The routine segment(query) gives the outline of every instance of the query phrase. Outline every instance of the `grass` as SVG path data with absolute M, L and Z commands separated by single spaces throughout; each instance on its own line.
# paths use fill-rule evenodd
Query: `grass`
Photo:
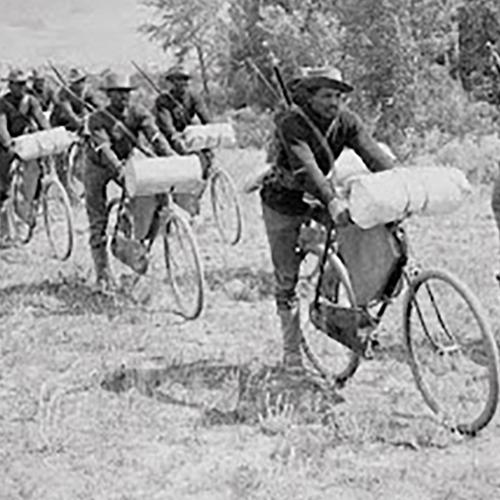
M 271 267 L 257 195 L 241 195 L 244 220 L 244 238 L 238 246 L 226 249 L 219 241 L 206 199 L 196 229 L 207 278 L 207 304 L 200 319 L 189 323 L 170 313 L 139 306 L 131 300 L 111 303 L 90 292 L 91 266 L 87 247 L 86 218 L 80 209 L 76 215 L 77 237 L 75 255 L 64 265 L 46 258 L 47 246 L 41 231 L 27 248 L 0 253 L 0 499 L 90 498 L 95 499 L 247 499 L 466 498 L 495 498 L 498 493 L 500 429 L 498 417 L 474 440 L 448 433 L 432 419 L 417 391 L 403 352 L 400 302 L 392 305 L 380 328 L 387 356 L 364 364 L 341 393 L 345 401 L 331 400 L 313 384 L 307 387 L 282 386 L 276 368 L 282 347 L 272 296 Z M 458 274 L 481 298 L 498 338 L 498 290 L 492 276 L 498 265 L 498 237 L 489 209 L 489 187 L 480 187 L 462 209 L 448 217 L 411 219 L 408 229 L 412 250 L 424 266 L 443 266 Z M 220 152 L 219 158 L 241 187 L 249 174 L 262 168 L 263 152 L 249 149 Z M 165 308 L 173 307 L 167 292 Z

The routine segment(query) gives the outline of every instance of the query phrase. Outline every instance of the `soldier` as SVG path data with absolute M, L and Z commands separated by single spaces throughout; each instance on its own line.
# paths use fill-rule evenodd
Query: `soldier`
M 13 139 L 30 131 L 41 129 L 48 129 L 49 125 L 42 111 L 38 100 L 28 94 L 26 86 L 27 77 L 20 69 L 12 69 L 7 78 L 9 91 L 0 99 L 0 238 L 3 246 L 7 246 L 11 243 L 8 231 L 8 218 L 3 206 L 8 198 L 11 180 L 10 165 L 15 156 L 13 145 Z M 29 198 L 27 191 L 24 196 Z
M 59 126 L 63 126 L 72 131 L 81 131 L 83 128 L 85 116 L 90 112 L 85 105 L 85 102 L 95 108 L 97 106 L 96 101 L 93 95 L 85 89 L 86 80 L 87 76 L 76 68 L 72 68 L 69 73 L 68 82 L 68 88 L 61 88 L 56 97 L 56 102 L 50 118 L 51 125 L 55 127 Z
M 101 88 L 107 95 L 109 103 L 105 109 L 97 111 L 89 117 L 89 128 L 90 138 L 86 152 L 87 159 L 84 174 L 86 208 L 90 226 L 90 246 L 96 274 L 96 286 L 103 291 L 114 286 L 109 270 L 106 233 L 107 213 L 106 186 L 112 179 L 122 186 L 124 179 L 124 163 L 130 156 L 139 138 L 139 134 L 143 133 L 158 155 L 166 156 L 173 152 L 155 124 L 153 116 L 144 108 L 130 104 L 130 94 L 133 88 L 128 77 L 111 72 L 106 75 L 104 84 Z
M 47 84 L 45 73 L 40 70 L 34 69 L 31 74 L 30 78 L 31 82 L 31 87 L 28 88 L 28 93 L 34 96 L 39 101 L 42 111 L 45 113 L 47 118 L 50 114 L 55 101 L 55 91 L 51 86 Z
M 199 96 L 193 93 L 189 88 L 190 75 L 180 66 L 174 66 L 168 70 L 164 76 L 164 84 L 166 92 L 157 97 L 153 110 L 158 127 L 177 153 L 182 154 L 186 152 L 180 135 L 188 125 L 192 123 L 193 119 L 197 116 L 202 124 L 208 123 L 210 119 L 205 105 Z
M 95 97 L 85 89 L 87 76 L 76 68 L 72 68 L 69 73 L 68 80 L 68 88 L 62 87 L 57 94 L 54 107 L 50 117 L 50 122 L 53 127 L 64 126 L 68 131 L 78 132 L 84 141 L 86 132 L 85 127 L 85 120 L 90 112 L 86 104 L 93 108 L 97 107 Z M 76 194 L 70 189 L 70 185 L 68 177 L 68 165 L 69 159 L 67 154 L 61 154 L 55 159 L 56 171 L 61 182 L 67 191 L 72 203 L 76 203 L 78 199 Z M 81 148 L 77 149 L 80 158 Z
M 166 92 L 158 96 L 154 104 L 153 111 L 157 125 L 175 152 L 182 155 L 187 153 L 181 134 L 187 126 L 191 124 L 196 116 L 203 125 L 210 121 L 207 108 L 201 98 L 189 89 L 190 75 L 180 66 L 174 66 L 168 70 L 164 76 L 163 84 Z M 178 193 L 174 195 L 174 201 L 192 216 L 198 215 L 200 211 L 200 199 L 203 193 L 201 191 L 196 193 Z M 203 178 L 207 177 L 213 158 L 213 153 L 208 148 L 198 152 L 203 168 Z
M 342 103 L 342 96 L 354 89 L 343 81 L 339 70 L 331 67 L 303 68 L 300 76 L 293 80 L 293 99 L 296 105 L 279 115 L 276 122 L 275 159 L 270 173 L 265 177 L 260 191 L 264 221 L 270 247 L 276 285 L 275 296 L 283 334 L 283 365 L 289 369 L 302 369 L 301 343 L 302 339 L 299 311 L 299 302 L 296 292 L 301 257 L 297 250 L 300 228 L 307 216 L 307 206 L 303 199 L 306 193 L 321 201 L 328 209 L 330 216 L 335 220 L 342 210 L 341 205 L 335 197 L 333 188 L 326 176 L 344 147 L 352 148 L 363 160 L 371 171 L 380 171 L 394 167 L 393 161 L 378 145 L 365 129 L 360 118 Z

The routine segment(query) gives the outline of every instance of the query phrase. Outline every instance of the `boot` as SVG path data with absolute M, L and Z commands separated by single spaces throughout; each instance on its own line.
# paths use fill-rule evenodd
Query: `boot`
M 14 242 L 11 236 L 11 231 L 9 218 L 5 206 L 1 206 L 0 209 L 0 248 L 9 248 L 13 246 Z
M 91 253 L 94 265 L 96 276 L 96 281 L 95 285 L 96 291 L 103 292 L 109 292 L 115 290 L 115 285 L 109 268 L 108 255 L 107 250 L 105 246 L 95 248 L 91 248 Z
M 303 371 L 301 346 L 302 338 L 302 334 L 300 326 L 300 311 L 298 305 L 290 309 L 279 310 L 278 313 L 280 317 L 283 337 L 283 365 L 285 369 L 295 371 Z

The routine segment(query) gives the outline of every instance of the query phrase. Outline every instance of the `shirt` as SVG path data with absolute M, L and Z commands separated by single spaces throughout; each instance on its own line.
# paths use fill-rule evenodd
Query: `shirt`
M 335 121 L 326 120 L 307 107 L 299 108 L 294 107 L 280 114 L 276 120 L 276 129 L 273 147 L 274 153 L 273 164 L 270 174 L 264 179 L 261 196 L 264 203 L 279 212 L 290 215 L 302 215 L 308 208 L 302 198 L 306 192 L 326 203 L 320 188 L 308 172 L 312 168 L 318 168 L 324 176 L 328 175 L 333 165 L 332 160 L 337 159 L 345 147 L 352 148 L 361 158 L 371 171 L 381 171 L 394 167 L 393 161 L 367 132 L 358 115 L 346 108 L 341 108 Z M 325 140 L 321 140 L 311 127 L 311 123 Z M 328 145 L 328 151 L 325 145 L 325 141 Z
M 117 166 L 109 163 L 109 159 L 99 153 L 103 146 L 108 145 L 118 160 L 127 160 L 135 146 L 139 143 L 139 137 L 142 132 L 149 142 L 154 145 L 156 154 L 165 155 L 170 153 L 168 146 L 162 137 L 152 115 L 144 107 L 133 105 L 128 107 L 125 111 L 121 113 L 110 105 L 103 109 L 90 114 L 88 126 L 90 137 L 90 142 L 87 152 L 88 157 L 92 162 L 113 168 Z
M 161 132 L 170 140 L 175 134 L 183 131 L 192 121 L 196 115 L 202 124 L 206 124 L 210 121 L 207 109 L 200 97 L 188 91 L 183 97 L 174 99 L 174 96 L 163 94 L 158 96 L 154 104 L 153 111 L 158 126 Z
M 55 92 L 52 88 L 47 85 L 45 85 L 41 93 L 33 88 L 28 88 L 28 93 L 36 98 L 40 104 L 42 111 L 48 111 L 52 103 L 55 102 Z
M 46 128 L 46 123 L 41 110 L 40 104 L 33 96 L 26 94 L 20 99 L 16 98 L 9 92 L 0 98 L 0 144 L 5 147 L 10 146 L 11 138 L 19 136 L 31 129 L 42 129 Z
M 62 87 L 57 94 L 53 111 L 50 117 L 50 122 L 53 127 L 62 126 L 74 131 L 79 129 L 82 120 L 86 113 L 91 112 L 87 108 L 84 103 L 90 104 L 95 109 L 97 106 L 95 99 L 93 95 L 89 93 L 84 93 L 79 99 L 70 89 Z M 69 105 L 69 109 L 68 111 L 67 105 Z

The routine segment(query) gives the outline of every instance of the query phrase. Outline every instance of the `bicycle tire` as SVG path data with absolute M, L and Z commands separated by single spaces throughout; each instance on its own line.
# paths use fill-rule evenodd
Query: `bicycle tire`
M 355 352 L 349 349 L 330 337 L 325 333 L 315 327 L 309 316 L 303 327 L 303 340 L 302 345 L 304 352 L 314 368 L 322 374 L 324 378 L 335 381 L 336 385 L 343 386 L 349 378 L 354 375 L 360 363 L 361 356 Z M 336 254 L 330 254 L 325 268 L 332 270 L 338 276 L 339 286 L 343 287 L 348 304 L 347 307 L 356 308 L 357 305 L 355 295 L 349 279 L 348 272 L 341 260 Z M 347 359 L 341 361 L 343 366 L 337 366 L 333 369 L 329 366 L 331 362 L 329 358 L 333 357 L 331 353 L 321 353 L 320 350 L 327 344 L 329 349 L 334 348 L 341 351 L 336 352 L 333 356 L 338 356 L 339 354 Z
M 120 276 L 130 274 L 135 275 L 135 272 L 128 266 L 116 258 L 112 250 L 112 240 L 119 223 L 117 210 L 120 209 L 120 217 L 122 221 L 122 232 L 125 232 L 124 236 L 130 238 L 133 236 L 133 217 L 129 209 L 125 206 L 121 206 L 121 200 L 118 196 L 110 200 L 107 205 L 106 216 L 106 249 L 108 256 L 109 269 L 112 277 L 117 284 L 120 280 Z
M 405 295 L 403 306 L 403 321 L 405 340 L 409 355 L 409 363 L 418 389 L 429 408 L 450 428 L 464 434 L 473 435 L 486 426 L 493 417 L 498 403 L 499 391 L 499 359 L 498 348 L 485 313 L 477 297 L 462 281 L 447 271 L 440 269 L 427 269 L 411 280 Z M 451 415 L 443 408 L 454 393 L 462 387 L 454 378 L 458 361 L 468 364 L 468 368 L 480 368 L 486 361 L 488 390 L 486 397 L 480 403 L 481 411 L 474 410 L 472 419 L 467 416 L 467 421 L 461 421 L 463 416 Z M 425 362 L 427 362 L 429 375 L 433 372 L 436 379 L 445 380 L 440 372 L 447 362 L 454 368 L 450 371 L 451 386 L 447 386 L 439 402 L 426 380 Z M 469 310 L 471 316 L 479 328 L 481 344 L 471 339 L 472 326 L 470 320 L 461 321 L 458 317 L 466 314 L 465 305 Z M 451 335 L 449 330 L 450 320 L 459 324 L 467 333 L 466 342 L 459 342 L 455 330 Z M 472 385 L 469 381 L 457 398 L 459 405 L 465 407 L 472 392 Z M 414 310 L 422 328 L 423 334 L 422 340 L 417 337 L 417 328 L 413 327 L 412 316 Z M 433 315 L 425 323 L 423 311 L 434 312 L 434 324 L 439 327 L 430 331 Z M 443 307 L 452 302 L 451 314 L 445 317 Z M 419 359 L 417 352 L 422 347 L 428 351 L 424 359 Z M 456 307 L 452 301 L 454 297 L 461 297 L 462 306 Z M 472 382 L 478 383 L 486 378 L 474 374 Z M 440 361 L 438 366 L 428 355 L 429 353 L 438 355 L 434 358 Z M 443 295 L 439 295 L 442 285 L 447 285 L 447 290 Z M 437 296 L 440 296 L 441 307 L 437 306 Z M 427 294 L 418 295 L 420 290 L 426 290 Z
M 74 239 L 72 211 L 67 193 L 58 178 L 54 176 L 43 187 L 41 198 L 44 222 L 47 237 L 52 251 L 56 259 L 63 261 L 67 260 L 70 256 L 72 252 Z M 64 226 L 64 246 L 60 245 L 56 240 L 55 221 L 53 211 L 55 210 L 49 206 L 55 206 L 56 199 L 62 209 L 60 214 L 62 223 Z M 50 194 L 51 189 L 55 191 L 54 198 Z
M 175 301 L 181 315 L 186 319 L 194 319 L 199 316 L 203 308 L 204 296 L 204 281 L 202 264 L 197 244 L 191 227 L 185 217 L 174 210 L 166 223 L 163 237 L 164 245 L 164 255 L 168 281 L 172 290 Z M 191 270 L 183 268 L 188 265 L 192 266 Z M 175 247 L 179 243 L 180 251 Z
M 85 190 L 83 180 L 78 178 L 78 173 L 77 168 L 80 157 L 80 146 L 75 143 L 70 148 L 66 156 L 67 162 L 67 168 L 65 169 L 66 177 L 66 185 L 72 199 L 79 201 L 83 200 L 85 194 Z
M 230 245 L 235 245 L 240 241 L 242 233 L 242 222 L 241 211 L 235 186 L 233 180 L 225 170 L 218 168 L 210 178 L 210 188 L 212 209 L 216 225 L 219 233 L 224 242 Z M 229 202 L 229 207 L 222 205 Z M 230 223 L 230 228 L 225 227 Z

